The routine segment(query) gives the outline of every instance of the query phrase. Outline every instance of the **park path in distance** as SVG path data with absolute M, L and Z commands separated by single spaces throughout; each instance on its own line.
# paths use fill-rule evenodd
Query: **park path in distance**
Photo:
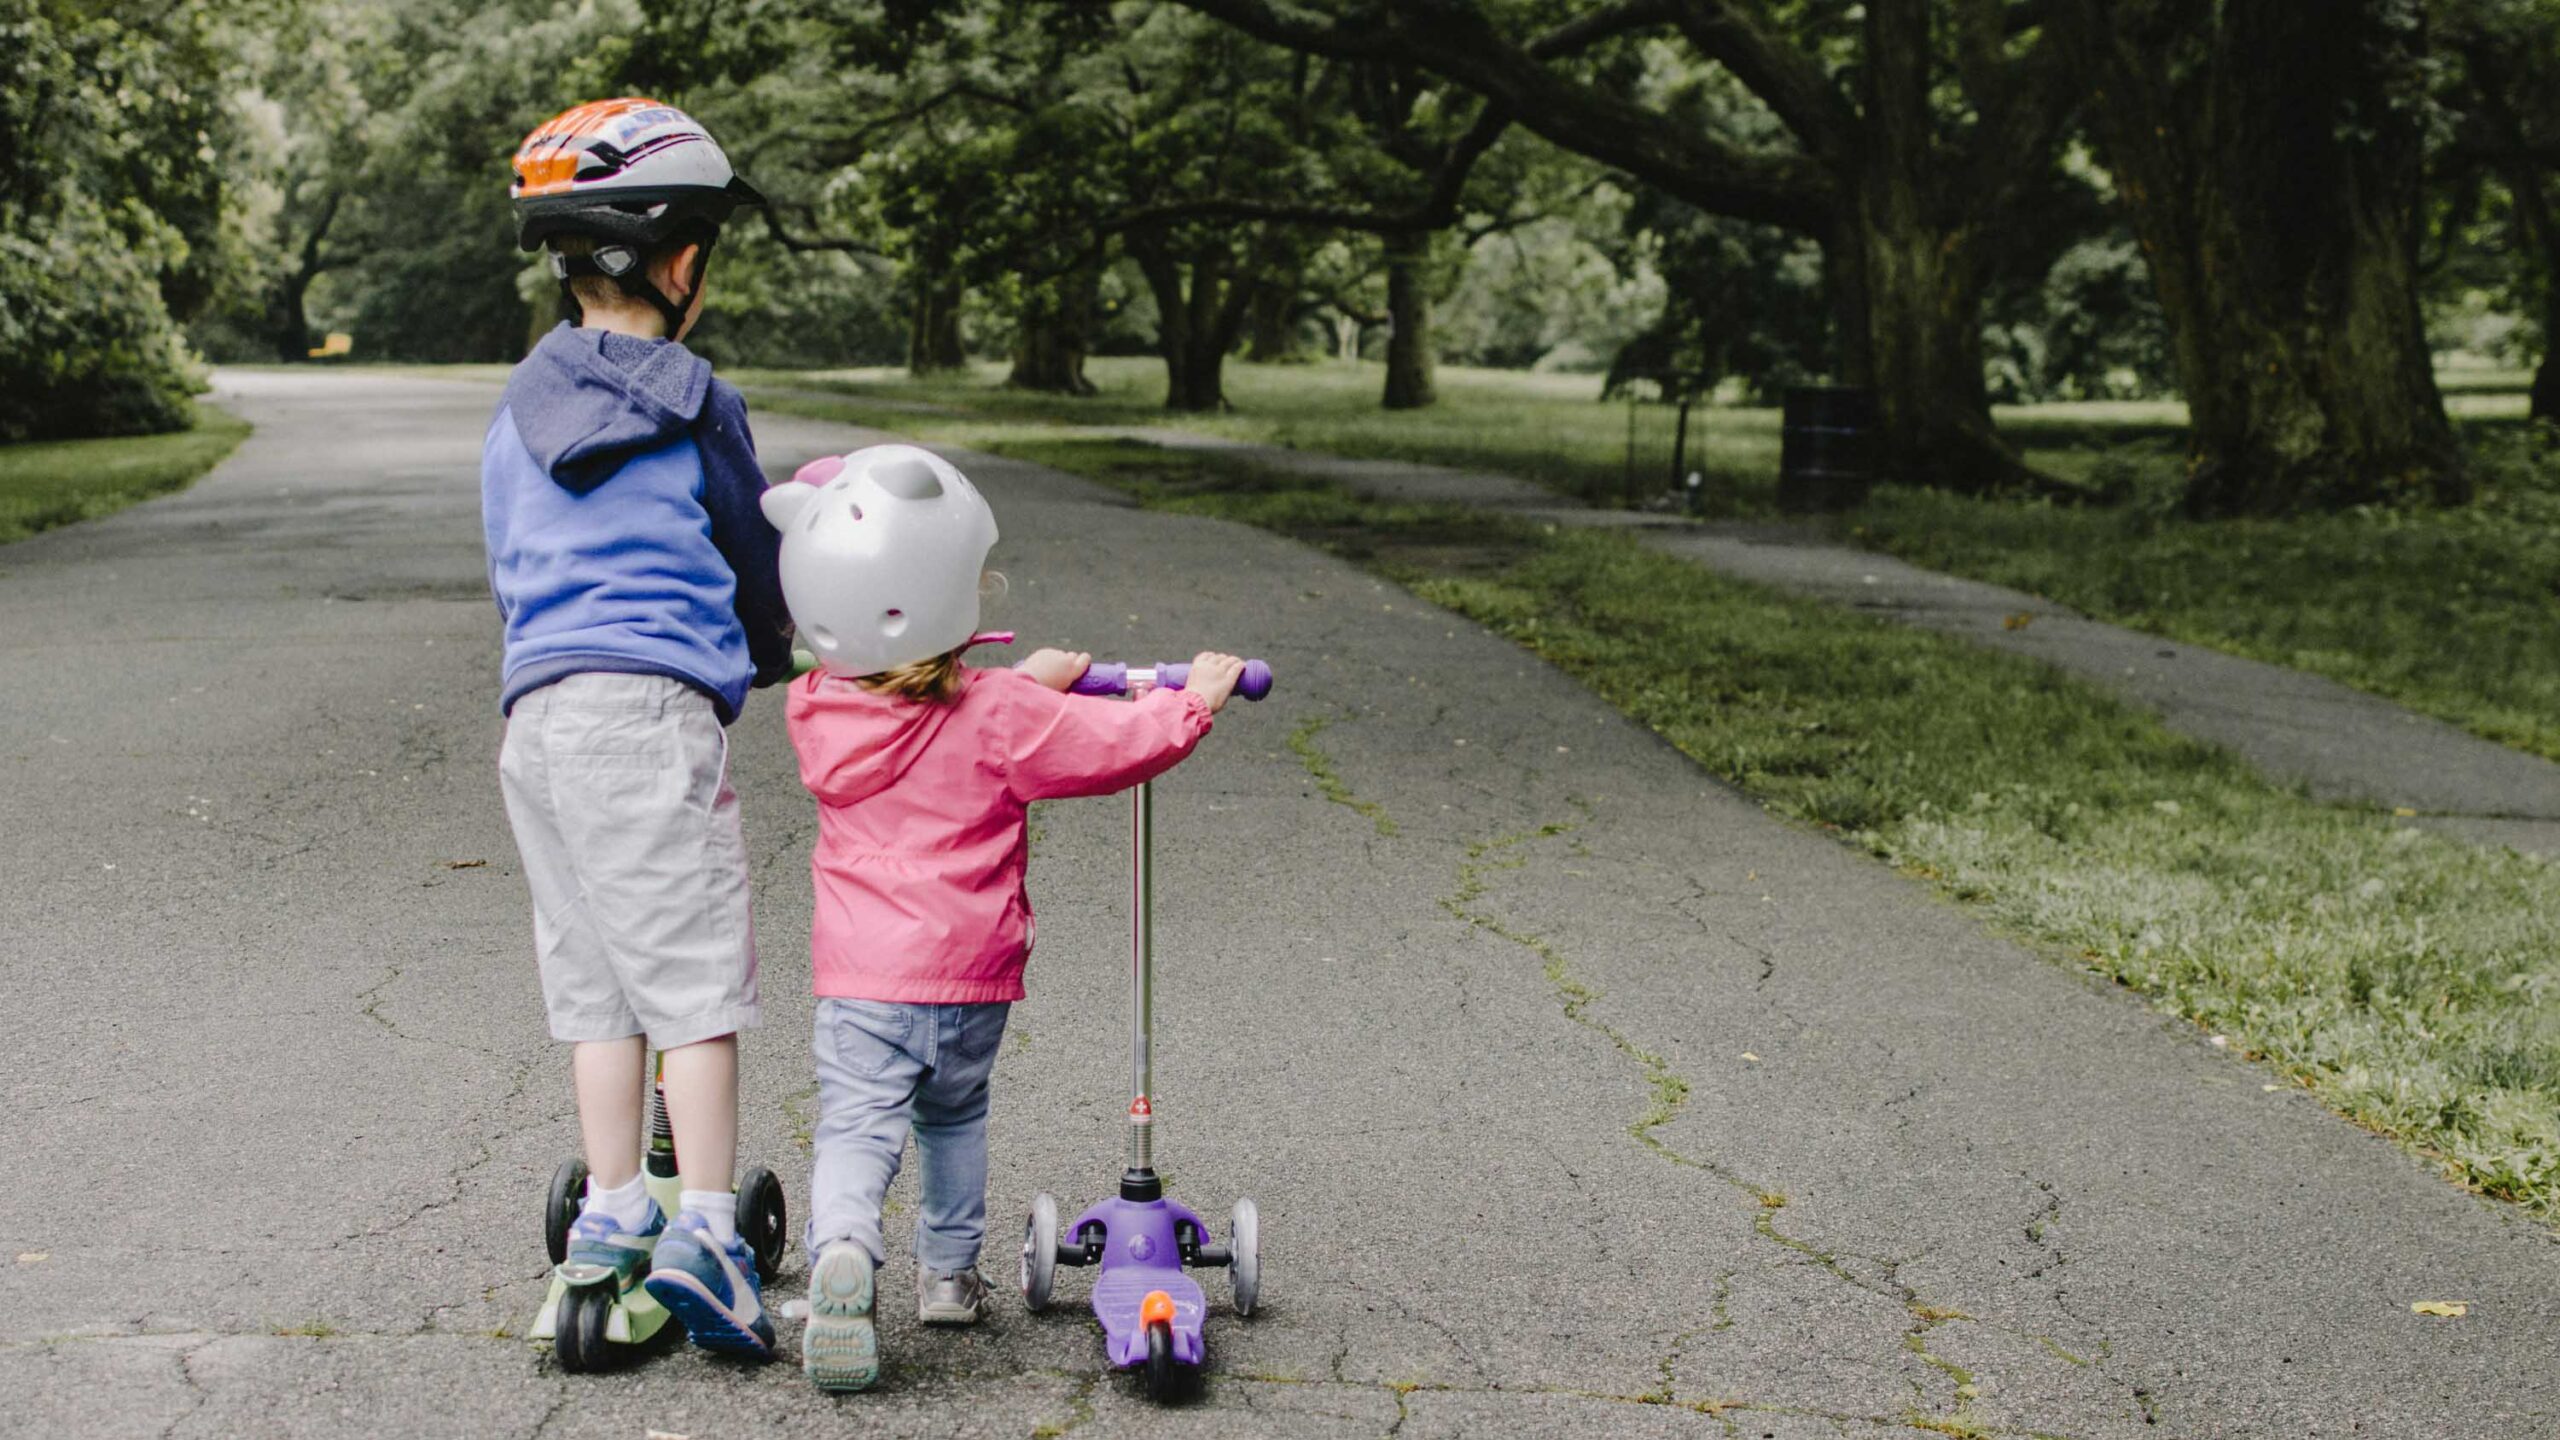
M 2475 1198 L 2131 999 L 1983 933 L 1964 912 L 1820 835 L 1774 820 L 1524 652 L 1325 556 L 1244 527 L 1149 512 L 1056 471 L 964 455 L 999 510 L 1012 597 L 987 619 L 1045 642 L 1143 661 L 1215 644 L 1272 659 L 1279 693 L 1236 711 L 1158 793 L 1161 1148 L 1176 1194 L 1216 1216 L 1240 1193 L 1263 1206 L 1266 1313 L 1237 1322 L 1212 1275 L 1212 1378 L 1197 1405 L 1161 1413 L 1108 1377 L 1075 1271 L 1058 1314 L 1030 1318 L 1010 1299 L 976 1332 L 921 1334 L 905 1268 L 886 1271 L 881 1391 L 823 1399 L 787 1364 L 753 1370 L 682 1352 L 604 1378 L 561 1377 L 519 1337 L 540 1294 L 539 1194 L 573 1137 L 564 1052 L 542 1034 L 524 895 L 495 786 L 497 625 L 482 582 L 475 466 L 494 386 L 432 377 L 315 372 L 225 374 L 220 395 L 259 429 L 192 491 L 0 551 L 0 736 L 6 736 L 0 1142 L 19 1201 L 0 1218 L 0 1431 L 46 1436 L 705 1436 L 786 1433 L 1370 1436 L 2035 1434 L 2077 1436 L 2524 1436 L 2560 1429 L 2560 1246 L 2513 1211 Z M 1125 803 L 1044 806 L 1033 874 L 1042 938 L 997 1081 L 988 1272 L 1008 1289 L 1019 1213 L 1039 1188 L 1081 1205 L 1116 1173 L 1125 1053 Z M 733 732 L 755 874 L 768 1025 L 747 1038 L 744 1161 L 774 1164 L 805 1211 L 807 804 L 768 693 Z M 758 427 L 770 472 L 876 436 L 772 417 Z M 2458 1321 L 2412 1314 L 2437 1299 L 2471 1302 Z
M 2299 784 L 2316 799 L 2403 809 L 2420 823 L 2479 843 L 2560 854 L 2560 764 L 2480 737 L 2395 702 L 2315 674 L 2107 623 L 2026 592 L 1919 567 L 1892 556 L 1829 540 L 1803 522 L 1735 521 L 1697 523 L 1673 515 L 1575 506 L 1552 489 L 1521 478 L 1416 462 L 1361 459 L 1216 437 L 1170 427 L 1096 427 L 1101 431 L 1169 448 L 1217 453 L 1260 468 L 1341 485 L 1361 495 L 1398 502 L 1476 507 L 1566 526 L 1628 530 L 1643 544 L 1729 577 L 1814 598 L 2048 663 L 2155 712 L 2171 729 L 2234 752 L 2280 783 Z

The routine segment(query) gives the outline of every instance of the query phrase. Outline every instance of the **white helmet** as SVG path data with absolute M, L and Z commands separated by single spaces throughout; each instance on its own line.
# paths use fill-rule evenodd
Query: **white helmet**
M 799 635 L 828 671 L 844 677 L 867 676 L 960 649 L 978 632 L 981 571 L 998 534 L 992 511 L 970 482 L 943 458 L 912 445 L 886 444 L 812 461 L 762 496 L 763 512 L 782 534 L 779 566 L 782 588 Z

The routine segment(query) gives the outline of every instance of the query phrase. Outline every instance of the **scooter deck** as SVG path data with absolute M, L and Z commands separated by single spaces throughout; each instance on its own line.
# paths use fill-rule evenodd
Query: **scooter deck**
M 1147 1295 L 1161 1290 L 1174 1302 L 1171 1326 L 1172 1358 L 1181 1365 L 1198 1366 L 1205 1360 L 1203 1288 L 1182 1268 L 1176 1226 L 1186 1223 L 1205 1235 L 1196 1214 L 1172 1200 L 1130 1201 L 1115 1197 L 1095 1204 L 1076 1220 L 1067 1233 L 1079 1235 L 1087 1224 L 1099 1223 L 1105 1231 L 1105 1247 L 1090 1304 L 1105 1331 L 1108 1360 L 1115 1369 L 1141 1365 L 1147 1360 L 1147 1341 L 1141 1313 Z
M 1173 1359 L 1184 1366 L 1198 1366 L 1206 1359 L 1203 1332 L 1205 1295 L 1198 1283 L 1180 1269 L 1146 1265 L 1134 1265 L 1106 1271 L 1093 1287 L 1091 1306 L 1106 1331 L 1108 1360 L 1116 1369 L 1142 1365 L 1147 1359 L 1147 1344 L 1140 1311 L 1148 1294 L 1161 1290 L 1173 1300 L 1174 1314 L 1170 1329 Z

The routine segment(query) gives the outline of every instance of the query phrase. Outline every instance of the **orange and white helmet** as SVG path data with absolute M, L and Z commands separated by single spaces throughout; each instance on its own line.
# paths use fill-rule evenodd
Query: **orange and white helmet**
M 704 127 L 681 110 L 650 99 L 629 97 L 590 102 L 570 109 L 534 128 L 514 154 L 511 193 L 521 249 L 532 251 L 556 234 L 575 234 L 642 247 L 677 238 L 709 241 L 740 205 L 763 205 L 763 197 L 736 174 L 724 152 Z

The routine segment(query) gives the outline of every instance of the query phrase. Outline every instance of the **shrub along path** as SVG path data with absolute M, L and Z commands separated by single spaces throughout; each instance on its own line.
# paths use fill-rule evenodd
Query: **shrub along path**
M 1212 437 L 1181 429 L 1146 427 L 1111 432 L 1170 449 L 1207 450 L 1255 467 L 1343 486 L 1356 494 L 1391 502 L 1477 506 L 1563 526 L 1632 529 L 1645 544 L 1728 576 L 1810 596 L 2053 664 L 2156 711 L 2172 729 L 2231 750 L 2274 779 L 2303 785 L 2314 798 L 2389 808 L 2477 840 L 2545 854 L 2560 852 L 2560 764 L 2494 743 L 2376 696 L 2309 673 L 2089 619 L 2068 608 L 2017 590 L 1931 571 L 1882 554 L 1829 541 L 1807 526 L 1768 522 L 1693 522 L 1634 512 L 1559 506 L 1554 490 L 1517 478 L 1407 462 L 1354 459 Z

